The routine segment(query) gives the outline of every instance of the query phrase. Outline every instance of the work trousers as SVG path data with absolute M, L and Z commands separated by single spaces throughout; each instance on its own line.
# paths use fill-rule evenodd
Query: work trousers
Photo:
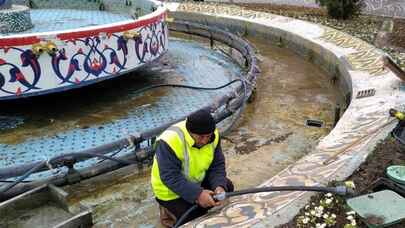
M 156 198 L 157 202 L 163 207 L 165 207 L 161 209 L 161 218 L 162 225 L 168 226 L 166 225 L 168 224 L 163 224 L 163 219 L 162 217 L 175 217 L 175 221 L 174 222 L 178 220 L 187 210 L 191 208 L 194 204 L 188 202 L 181 198 L 175 199 L 176 200 L 163 201 Z M 193 210 L 184 221 L 182 224 L 184 224 L 190 221 L 207 213 L 207 211 L 211 208 L 207 208 L 197 207 L 197 209 Z M 227 183 L 226 184 L 226 188 L 227 192 L 233 192 L 234 190 L 234 186 L 232 182 L 232 181 L 227 178 L 226 179 Z M 216 189 L 211 189 L 206 186 L 209 186 L 208 183 L 205 179 L 201 186 L 205 189 L 209 189 L 213 191 Z M 170 212 L 163 216 L 162 215 L 164 209 L 169 210 L 167 211 Z M 166 215 L 169 214 L 171 215 Z

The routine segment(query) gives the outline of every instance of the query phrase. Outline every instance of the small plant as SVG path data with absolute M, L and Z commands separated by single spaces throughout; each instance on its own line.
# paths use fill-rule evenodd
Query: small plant
M 343 212 L 343 216 L 341 211 L 343 207 L 345 207 L 344 201 L 338 197 L 334 196 L 331 192 L 323 195 L 317 203 L 313 202 L 305 206 L 303 211 L 301 213 L 296 219 L 296 228 L 318 228 L 337 227 L 337 220 L 339 219 L 340 221 L 345 220 L 344 228 L 357 228 L 356 216 L 355 211 Z
M 316 2 L 321 5 L 319 6 L 326 7 L 327 9 L 328 15 L 331 17 L 338 19 L 349 19 L 358 16 L 361 12 L 361 11 L 364 6 L 364 0 L 316 0 Z

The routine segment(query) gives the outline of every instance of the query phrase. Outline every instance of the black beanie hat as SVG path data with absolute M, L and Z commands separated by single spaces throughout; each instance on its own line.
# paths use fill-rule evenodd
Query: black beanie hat
M 189 132 L 196 134 L 208 134 L 214 132 L 216 125 L 214 120 L 211 114 L 206 110 L 200 110 L 196 112 L 187 117 L 186 123 L 186 127 Z

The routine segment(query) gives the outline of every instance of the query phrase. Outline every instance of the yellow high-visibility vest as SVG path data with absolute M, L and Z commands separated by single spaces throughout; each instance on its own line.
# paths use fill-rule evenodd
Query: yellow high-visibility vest
M 219 140 L 219 134 L 217 129 L 214 130 L 215 137 L 214 141 L 200 148 L 193 147 L 194 140 L 186 129 L 186 121 L 182 121 L 170 127 L 156 139 L 165 141 L 174 152 L 176 156 L 182 163 L 182 173 L 188 181 L 201 184 L 205 176 L 208 169 L 213 161 L 215 149 L 217 147 Z M 168 188 L 162 181 L 160 177 L 159 168 L 155 154 L 152 169 L 151 178 L 152 188 L 155 195 L 158 199 L 165 201 L 173 200 L 179 198 L 179 196 Z

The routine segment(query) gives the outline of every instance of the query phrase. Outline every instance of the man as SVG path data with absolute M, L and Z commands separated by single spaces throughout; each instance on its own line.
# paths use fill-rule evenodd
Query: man
M 214 119 L 208 111 L 204 110 L 200 110 L 192 114 L 184 121 L 178 123 L 170 127 L 158 137 L 156 147 L 156 152 L 153 163 L 151 178 L 152 187 L 157 201 L 160 205 L 160 211 L 161 221 L 164 226 L 170 227 L 191 207 L 196 203 L 200 206 L 192 212 L 184 222 L 185 223 L 206 213 L 208 209 L 221 204 L 221 202 L 215 202 L 212 196 L 215 194 L 226 191 L 228 192 L 233 191 L 233 185 L 231 181 L 226 178 L 225 163 L 225 159 L 220 146 L 220 137 Z

